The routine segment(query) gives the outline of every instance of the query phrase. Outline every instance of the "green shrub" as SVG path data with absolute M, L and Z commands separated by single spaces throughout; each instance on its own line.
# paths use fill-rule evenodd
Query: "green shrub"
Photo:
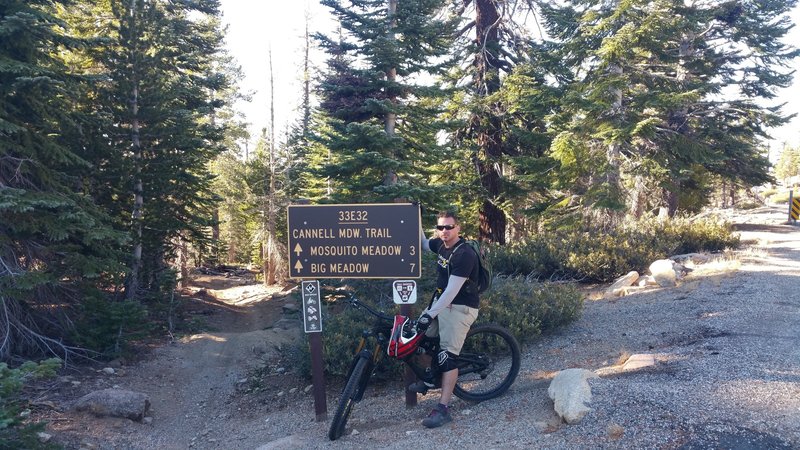
M 331 296 L 323 302 L 322 320 L 323 324 L 323 353 L 324 369 L 327 375 L 338 377 L 343 377 L 347 375 L 358 344 L 363 332 L 372 328 L 376 324 L 376 319 L 366 311 L 353 308 L 341 301 L 337 302 L 335 296 Z M 399 308 L 383 296 L 391 295 L 390 286 L 378 297 L 369 296 L 356 293 L 356 297 L 373 309 L 381 310 L 386 314 L 391 315 L 399 313 Z M 297 366 L 304 375 L 309 376 L 311 372 L 310 359 L 310 351 L 307 340 L 303 340 L 299 348 L 294 353 L 298 359 Z M 401 365 L 393 362 L 388 358 L 383 359 L 389 364 L 381 364 L 376 374 L 377 378 L 388 378 L 400 374 Z M 386 284 L 373 282 L 358 282 L 362 289 L 360 293 L 376 289 L 376 284 Z M 416 315 L 421 310 L 419 306 L 422 302 L 418 298 Z
M 645 220 L 627 223 L 612 231 L 603 231 L 586 228 L 577 230 L 562 229 L 549 231 L 534 236 L 524 242 L 516 243 L 501 247 L 494 247 L 491 256 L 495 274 L 522 275 L 540 280 L 558 280 L 569 279 L 581 281 L 608 282 L 632 270 L 644 272 L 654 260 L 665 258 L 677 254 L 701 251 L 718 251 L 739 246 L 739 242 L 730 225 L 711 219 L 692 221 L 686 218 L 677 218 L 665 221 L 652 218 Z
M 778 191 L 778 190 L 774 188 L 768 188 L 760 192 L 761 197 L 766 199 L 779 192 Z
M 483 294 L 480 312 L 477 323 L 495 323 L 508 327 L 521 342 L 527 342 L 539 334 L 576 319 L 582 308 L 582 297 L 574 286 L 563 284 L 527 282 L 524 277 L 497 277 L 494 282 L 492 289 Z M 342 302 L 326 301 L 323 313 L 323 357 L 326 373 L 331 376 L 341 377 L 346 376 L 362 332 L 370 328 L 376 321 L 367 313 L 350 307 L 342 308 Z M 399 312 L 399 308 L 391 302 L 390 282 L 365 282 L 355 283 L 363 290 L 356 292 L 355 296 L 374 308 L 380 309 L 390 316 Z M 378 368 L 377 377 L 383 379 L 401 379 L 404 365 L 392 359 L 384 358 L 384 363 Z M 297 352 L 297 366 L 305 376 L 310 374 L 310 355 L 307 342 L 303 341 Z M 414 310 L 414 318 L 429 304 L 424 292 L 420 291 Z M 382 289 L 382 295 L 361 295 L 368 290 Z M 378 301 L 371 300 L 378 297 Z
M 789 194 L 788 190 L 783 192 L 779 192 L 774 194 L 769 197 L 769 201 L 772 203 L 776 203 L 781 204 L 790 202 L 789 201 Z
M 520 343 L 531 342 L 536 336 L 573 321 L 580 317 L 583 306 L 583 297 L 573 284 L 528 282 L 524 277 L 497 277 L 493 284 L 493 288 L 484 295 L 481 302 L 481 307 L 477 323 L 496 323 L 508 328 Z
M 125 344 L 128 340 L 144 337 L 148 328 L 147 311 L 142 304 L 137 301 L 114 301 L 99 297 L 89 297 L 82 302 L 76 322 L 76 330 L 73 337 L 77 345 L 100 353 L 109 357 L 117 356 L 124 348 Z
M 61 360 L 56 357 L 42 361 L 38 364 L 31 361 L 27 361 L 19 367 L 12 369 L 5 363 L 0 363 L 0 450 L 11 449 L 52 449 L 58 447 L 54 444 L 46 444 L 39 441 L 36 433 L 44 430 L 44 424 L 24 424 L 20 417 L 21 391 L 25 383 L 30 380 L 53 377 L 61 366 Z

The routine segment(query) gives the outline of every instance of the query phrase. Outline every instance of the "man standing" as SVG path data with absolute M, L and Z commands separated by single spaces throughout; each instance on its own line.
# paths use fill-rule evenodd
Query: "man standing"
M 438 254 L 437 263 L 437 289 L 430 306 L 424 311 L 417 322 L 418 330 L 425 331 L 427 336 L 440 336 L 440 351 L 436 359 L 441 377 L 441 394 L 439 403 L 422 423 L 425 427 L 432 428 L 438 427 L 453 420 L 448 408 L 458 376 L 458 370 L 455 362 L 461 350 L 468 331 L 478 315 L 479 301 L 478 290 L 476 284 L 479 266 L 478 256 L 459 234 L 460 228 L 456 215 L 449 211 L 438 214 L 436 238 L 428 240 L 421 229 L 421 240 L 422 250 L 427 249 Z M 424 394 L 435 385 L 433 380 L 422 380 L 407 387 L 410 391 Z

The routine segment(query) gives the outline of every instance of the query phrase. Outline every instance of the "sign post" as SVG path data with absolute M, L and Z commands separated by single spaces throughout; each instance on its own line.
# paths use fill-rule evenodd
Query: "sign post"
M 322 355 L 322 341 L 321 337 L 322 327 L 322 320 L 319 281 L 301 281 L 301 289 L 302 307 L 305 332 L 308 336 L 312 367 L 312 378 L 316 419 L 319 422 L 327 420 L 327 410 L 324 375 L 324 367 Z
M 790 190 L 789 195 L 789 222 L 796 224 L 800 216 L 800 198 L 793 196 L 793 190 Z
M 415 280 L 395 280 L 392 287 L 394 303 L 400 305 L 400 313 L 405 316 L 410 316 L 412 313 L 412 305 L 416 303 L 417 297 L 417 288 Z M 416 381 L 416 375 L 410 367 L 406 366 L 404 373 L 404 385 L 408 386 Z M 406 390 L 406 404 L 407 408 L 413 407 L 417 405 L 417 393 Z

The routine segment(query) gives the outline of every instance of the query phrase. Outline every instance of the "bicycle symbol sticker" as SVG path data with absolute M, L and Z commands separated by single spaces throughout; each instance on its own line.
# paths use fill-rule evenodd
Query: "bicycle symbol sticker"
M 393 282 L 393 299 L 395 304 L 415 304 L 417 299 L 416 281 L 412 280 L 397 280 Z
M 313 281 L 302 281 L 301 286 L 303 309 L 303 314 L 305 333 L 322 332 L 322 321 L 319 282 L 315 280 Z

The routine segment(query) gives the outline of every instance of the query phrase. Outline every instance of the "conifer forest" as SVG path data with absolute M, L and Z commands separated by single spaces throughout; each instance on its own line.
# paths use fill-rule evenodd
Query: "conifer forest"
M 799 53 L 785 38 L 796 0 L 640 0 L 547 2 L 536 0 L 319 0 L 339 23 L 335 33 L 306 29 L 304 63 L 297 74 L 304 80 L 296 117 L 274 118 L 254 137 L 234 104 L 248 95 L 239 87 L 243 73 L 226 49 L 220 0 L 0 0 L 0 361 L 23 357 L 118 351 L 123 342 L 170 318 L 178 288 L 195 266 L 235 265 L 256 268 L 269 285 L 287 280 L 286 207 L 301 198 L 313 204 L 419 202 L 427 228 L 441 209 L 458 209 L 468 235 L 503 247 L 555 230 L 591 226 L 608 232 L 628 220 L 698 213 L 703 207 L 730 204 L 750 187 L 774 181 L 765 145 L 770 129 L 790 120 L 776 91 L 793 83 L 790 63 Z M 324 51 L 325 61 L 310 61 L 309 48 Z M 289 130 L 275 130 L 275 123 L 291 122 Z

